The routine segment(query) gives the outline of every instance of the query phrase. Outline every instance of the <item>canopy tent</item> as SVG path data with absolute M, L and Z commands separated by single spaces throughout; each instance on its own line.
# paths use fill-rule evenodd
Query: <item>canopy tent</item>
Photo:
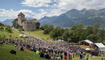
M 105 45 L 101 43 L 95 43 L 95 44 L 99 49 L 101 51 L 105 51 Z
M 93 42 L 89 40 L 84 40 L 85 42 L 89 44 L 93 44 Z
M 88 40 L 83 40 L 78 43 L 80 44 L 90 46 L 92 46 L 94 43 L 92 41 Z

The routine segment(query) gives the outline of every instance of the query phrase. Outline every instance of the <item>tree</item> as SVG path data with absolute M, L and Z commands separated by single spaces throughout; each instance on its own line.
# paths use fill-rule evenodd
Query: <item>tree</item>
M 77 42 L 82 40 L 86 37 L 85 32 L 84 25 L 80 24 L 78 24 L 74 26 L 71 28 L 72 34 L 73 35 L 69 37 L 71 37 L 71 41 L 73 42 Z
M 78 24 L 74 25 L 71 29 L 71 30 L 75 30 L 78 29 L 79 30 L 84 28 L 84 25 L 82 24 Z
M 18 19 L 15 19 L 11 22 L 13 23 L 13 27 L 17 28 L 18 26 L 18 22 L 17 24 Z
M 102 43 L 105 39 L 105 29 L 103 28 L 99 31 L 100 40 Z
M 48 26 L 50 25 L 46 24 L 40 27 L 42 28 L 39 28 L 43 30 L 47 28 L 48 28 Z
M 86 28 L 86 33 L 87 35 L 92 34 L 93 34 L 93 27 L 89 26 Z
M 71 42 L 72 40 L 72 38 L 71 38 L 73 35 L 72 30 L 71 32 L 69 28 L 68 30 L 65 30 L 62 36 L 64 41 L 66 41 Z
M 19 20 L 17 19 L 16 19 L 11 23 L 13 23 L 13 27 L 16 28 L 20 30 L 24 30 L 22 26 L 19 25 L 17 21 Z
M 5 38 L 5 35 L 0 35 L 0 39 L 2 42 Z
M 36 29 L 39 29 L 40 27 L 40 23 L 38 21 L 36 24 Z
M 52 38 L 58 40 L 58 39 L 62 39 L 62 36 L 64 31 L 61 27 L 57 27 L 51 31 L 50 36 Z
M 4 24 L 0 23 L 0 26 L 4 26 Z
M 47 29 L 44 29 L 44 34 L 48 34 L 54 29 L 53 25 L 50 25 L 45 28 Z
M 93 29 L 93 33 L 96 34 L 98 33 L 99 29 L 99 24 L 97 22 L 95 25 L 94 23 Z
M 12 30 L 10 26 L 7 26 L 6 29 L 9 33 L 12 33 Z
M 89 34 L 91 35 L 87 36 L 87 40 L 88 39 L 94 42 L 97 42 L 100 38 L 98 35 L 94 34 Z

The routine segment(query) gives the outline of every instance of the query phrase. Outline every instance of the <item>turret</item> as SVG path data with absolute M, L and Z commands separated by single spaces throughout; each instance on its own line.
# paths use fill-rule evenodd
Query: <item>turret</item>
M 22 25 L 22 24 L 25 19 L 25 16 L 21 11 L 18 15 L 18 23 L 21 27 Z

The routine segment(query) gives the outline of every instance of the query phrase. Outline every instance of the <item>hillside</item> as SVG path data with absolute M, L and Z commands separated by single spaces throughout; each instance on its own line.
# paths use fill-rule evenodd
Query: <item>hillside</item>
M 15 19 L 7 19 L 1 22 L 1 23 L 12 26 L 12 21 Z
M 40 58 L 40 56 L 35 54 L 36 53 L 28 50 L 25 50 L 24 52 L 16 49 L 13 44 L 9 45 L 3 44 L 5 45 L 0 46 L 0 60 L 46 60 L 48 59 Z M 17 55 L 10 54 L 9 51 L 13 49 L 16 50 L 17 54 Z
M 95 23 L 99 23 L 101 25 L 99 26 L 104 26 L 105 24 L 104 25 L 105 21 L 105 9 L 95 10 L 96 9 L 85 10 L 87 9 L 79 10 L 73 9 L 65 13 L 60 15 L 60 16 L 46 17 L 43 18 L 39 20 L 42 25 L 45 24 L 52 24 L 56 26 L 69 27 L 71 27 L 76 24 L 84 24 L 85 26 L 94 25 Z

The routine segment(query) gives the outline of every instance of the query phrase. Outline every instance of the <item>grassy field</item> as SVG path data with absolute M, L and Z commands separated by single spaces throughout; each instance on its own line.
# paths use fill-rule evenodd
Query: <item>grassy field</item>
M 43 30 L 36 30 L 34 31 L 30 31 L 32 32 L 27 31 L 23 31 L 30 34 L 34 36 L 36 36 L 43 39 L 44 40 L 50 43 L 59 43 L 56 41 L 48 40 L 52 38 L 49 37 L 51 36 L 47 34 L 43 34 Z
M 34 52 L 27 50 L 23 51 L 25 52 L 17 50 L 16 49 L 13 44 L 7 45 L 3 44 L 5 45 L 0 46 L 0 60 L 46 60 L 48 59 L 40 58 L 39 55 L 36 55 L 35 52 Z M 90 57 L 90 60 L 101 60 L 101 58 L 104 58 L 105 60 L 105 57 L 98 56 L 100 57 Z M 16 50 L 17 54 L 17 55 L 10 54 L 9 51 L 11 50 Z M 80 60 L 79 57 L 80 56 L 76 56 L 72 59 L 75 60 Z M 86 60 L 86 57 L 82 59 L 82 60 Z
M 43 34 L 43 30 L 34 30 L 36 31 L 28 32 L 30 31 L 25 31 L 25 32 L 33 35 L 39 37 L 43 39 L 50 39 L 50 36 L 46 34 Z
M 12 28 L 12 33 L 10 33 L 4 30 L 0 31 L 0 35 L 6 35 L 4 36 L 8 38 L 11 34 L 12 39 L 13 38 L 18 37 L 20 33 L 16 31 L 13 29 Z
M 0 46 L 0 60 L 46 60 L 48 59 L 40 58 L 39 55 L 36 55 L 35 52 L 30 51 L 26 50 L 24 52 L 22 51 L 17 50 L 16 49 L 14 46 L 15 45 L 4 45 Z M 10 50 L 16 50 L 16 52 L 17 52 L 17 55 L 10 54 L 9 52 Z
M 105 57 L 99 56 L 97 57 L 89 57 L 90 60 L 101 60 L 101 58 L 104 58 L 105 60 Z M 72 59 L 74 60 L 80 60 L 78 56 L 77 56 Z M 86 57 L 85 57 L 81 60 L 86 60 Z

